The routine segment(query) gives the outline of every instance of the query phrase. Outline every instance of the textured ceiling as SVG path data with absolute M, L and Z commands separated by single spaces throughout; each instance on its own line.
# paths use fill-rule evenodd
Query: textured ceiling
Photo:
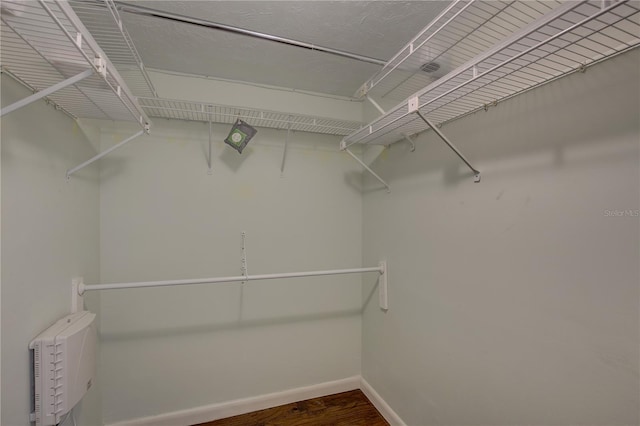
M 124 22 L 147 67 L 172 71 L 278 86 L 350 97 L 380 66 L 328 54 L 191 25 L 127 13 L 122 13 Z M 446 6 L 448 2 L 415 1 L 411 2 L 396 1 L 190 1 L 128 1 L 147 7 L 262 32 L 385 60 L 389 59 Z

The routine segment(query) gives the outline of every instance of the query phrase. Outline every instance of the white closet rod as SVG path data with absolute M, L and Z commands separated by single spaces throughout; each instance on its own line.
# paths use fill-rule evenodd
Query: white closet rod
M 380 262 L 379 266 L 375 267 L 344 269 L 317 271 L 254 275 L 248 275 L 210 278 L 175 280 L 161 281 L 139 282 L 86 285 L 80 281 L 77 285 L 77 291 L 79 295 L 83 295 L 87 291 L 109 290 L 138 288 L 157 287 L 186 285 L 203 284 L 230 282 L 239 282 L 246 281 L 304 277 L 334 275 L 361 273 L 373 272 L 377 272 L 381 275 L 385 275 L 386 266 L 386 262 Z

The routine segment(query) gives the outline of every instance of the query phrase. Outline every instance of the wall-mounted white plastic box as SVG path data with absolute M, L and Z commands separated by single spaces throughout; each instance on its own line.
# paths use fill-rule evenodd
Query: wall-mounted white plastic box
M 95 314 L 87 311 L 81 311 L 62 318 L 35 338 L 28 347 L 33 351 L 34 411 L 31 415 L 30 420 L 35 422 L 37 426 L 48 426 L 58 424 L 63 416 L 67 413 L 79 402 L 95 381 L 97 340 L 97 334 L 95 322 Z

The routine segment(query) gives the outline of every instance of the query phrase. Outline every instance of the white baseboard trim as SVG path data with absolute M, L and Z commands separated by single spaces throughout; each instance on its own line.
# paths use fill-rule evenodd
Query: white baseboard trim
M 354 376 L 349 378 L 267 394 L 259 396 L 241 399 L 162 414 L 160 415 L 138 418 L 110 424 L 106 426 L 185 426 L 197 424 L 234 416 L 299 401 L 357 389 L 361 387 L 362 380 L 360 376 Z M 393 412 L 389 407 L 390 412 Z
M 364 378 L 361 378 L 361 383 L 360 388 L 365 395 L 381 414 L 390 424 L 392 426 L 407 426 L 405 422 L 401 418 L 384 400 Z

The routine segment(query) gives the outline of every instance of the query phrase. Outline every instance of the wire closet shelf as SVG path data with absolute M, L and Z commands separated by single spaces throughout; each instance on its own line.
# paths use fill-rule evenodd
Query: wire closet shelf
M 376 97 L 402 100 L 475 57 L 560 5 L 559 1 L 550 0 L 534 1 L 513 1 L 509 0 L 493 1 L 469 0 L 455 0 L 409 42 L 359 89 L 355 96 L 359 98 L 369 94 Z
M 613 0 L 584 1 L 564 3 L 518 32 L 419 91 L 363 128 L 346 136 L 341 143 L 344 148 L 356 143 L 387 145 L 430 128 L 417 112 L 438 124 L 445 123 L 578 70 L 583 70 L 590 65 L 637 47 L 640 43 L 640 3 L 623 0 Z
M 122 20 L 116 4 L 113 0 L 68 0 L 72 8 L 100 46 L 118 70 L 134 95 L 139 96 L 157 96 L 156 90 L 147 72 L 140 55 Z
M 2 47 L 0 55 L 2 70 L 35 92 L 46 93 L 47 99 L 74 118 L 94 118 L 138 122 L 143 129 L 148 129 L 149 119 L 112 63 L 67 2 L 58 0 L 40 0 L 36 1 L 12 2 L 2 9 Z
M 137 99 L 148 115 L 154 117 L 192 121 L 209 122 L 227 124 L 232 124 L 239 118 L 254 126 L 270 128 L 328 134 L 342 136 L 349 134 L 362 126 L 362 122 L 317 117 L 305 115 L 242 107 L 229 106 L 207 103 L 159 98 L 151 98 L 141 97 Z

